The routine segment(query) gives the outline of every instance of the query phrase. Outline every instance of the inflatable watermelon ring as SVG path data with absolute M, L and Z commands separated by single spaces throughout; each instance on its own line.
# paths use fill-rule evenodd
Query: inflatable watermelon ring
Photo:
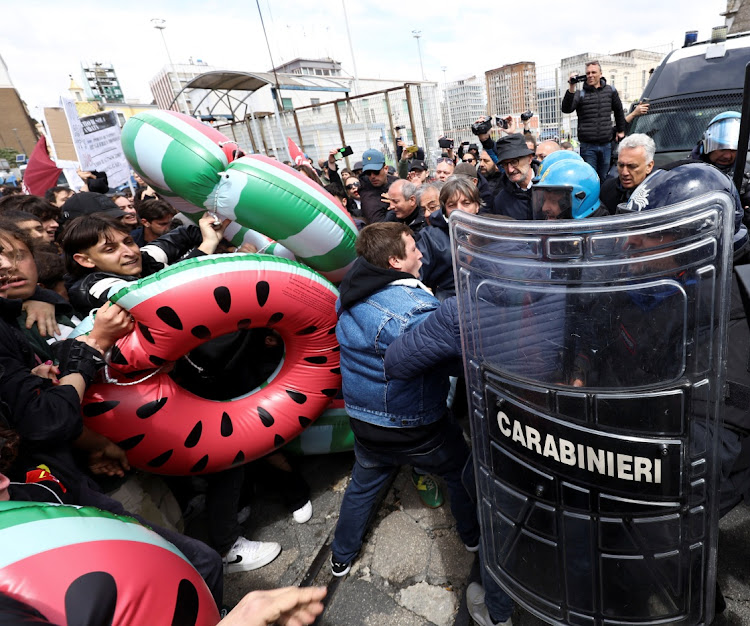
M 337 290 L 331 283 L 307 267 L 284 258 L 258 254 L 208 255 L 183 261 L 119 290 L 110 300 L 130 311 L 137 323 L 133 332 L 118 341 L 110 356 L 110 370 L 117 384 L 94 384 L 87 391 L 83 404 L 84 423 L 126 449 L 131 465 L 162 474 L 183 475 L 214 472 L 258 458 L 294 439 L 326 409 L 340 387 L 339 350 L 335 334 Z M 250 327 L 268 327 L 278 332 L 284 341 L 285 357 L 275 375 L 261 388 L 229 401 L 216 401 L 198 397 L 175 383 L 166 372 L 154 370 L 183 356 L 209 339 Z
M 217 607 L 204 581 L 186 558 L 175 546 L 131 518 L 119 516 L 90 507 L 79 507 L 28 502 L 0 502 L 0 592 L 33 607 L 54 624 L 88 623 L 88 618 L 95 614 L 114 626 L 138 624 L 179 624 L 195 626 L 215 626 L 219 620 Z

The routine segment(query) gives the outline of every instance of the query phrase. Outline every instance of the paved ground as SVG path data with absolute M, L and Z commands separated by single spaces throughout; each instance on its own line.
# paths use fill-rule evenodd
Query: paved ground
M 245 525 L 248 538 L 279 541 L 284 549 L 273 563 L 257 571 L 227 576 L 225 600 L 232 606 L 249 590 L 287 585 L 310 584 L 329 586 L 327 610 L 316 622 L 321 626 L 466 626 L 473 624 L 462 601 L 467 583 L 479 576 L 475 555 L 468 553 L 455 532 L 454 523 L 447 506 L 432 510 L 423 507 L 412 485 L 408 470 L 401 470 L 385 493 L 360 558 L 354 563 L 351 573 L 342 579 L 332 578 L 328 563 L 330 542 L 354 455 L 344 454 L 302 458 L 302 469 L 312 489 L 314 513 L 310 522 L 296 524 L 273 493 L 258 493 L 254 499 L 252 515 Z M 750 624 L 750 507 L 739 507 L 723 520 L 720 541 L 720 583 L 727 600 L 728 610 L 713 623 L 717 626 Z M 536 626 L 545 623 L 519 608 L 512 619 L 517 626 Z

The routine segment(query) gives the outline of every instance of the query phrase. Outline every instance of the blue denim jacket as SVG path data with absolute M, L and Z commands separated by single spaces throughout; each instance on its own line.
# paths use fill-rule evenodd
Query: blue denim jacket
M 348 414 L 352 417 L 377 426 L 400 428 L 416 427 L 437 421 L 445 411 L 448 383 L 447 375 L 442 372 L 432 372 L 407 380 L 391 379 L 385 375 L 384 361 L 386 349 L 399 336 L 425 320 L 439 305 L 439 301 L 425 290 L 419 281 L 406 279 L 396 281 L 357 303 L 340 315 L 336 333 L 341 349 L 342 390 Z

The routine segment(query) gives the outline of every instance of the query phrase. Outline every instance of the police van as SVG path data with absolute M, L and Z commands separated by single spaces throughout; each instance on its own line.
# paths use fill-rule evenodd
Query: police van
M 653 138 L 657 147 L 655 161 L 657 166 L 686 157 L 697 144 L 709 122 L 719 113 L 729 110 L 741 111 L 745 71 L 745 67 L 750 61 L 750 32 L 722 37 L 721 29 L 714 29 L 713 41 L 690 43 L 668 54 L 654 71 L 642 94 L 641 101 L 649 101 L 649 114 L 634 118 L 628 133 L 645 133 Z

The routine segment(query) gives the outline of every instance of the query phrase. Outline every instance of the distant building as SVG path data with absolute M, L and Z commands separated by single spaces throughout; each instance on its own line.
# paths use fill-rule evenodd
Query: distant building
M 0 55 L 0 148 L 10 148 L 29 156 L 37 141 L 38 135 L 35 125 L 18 93 L 13 85 L 5 62 Z
M 471 132 L 471 126 L 477 118 L 486 114 L 487 105 L 484 85 L 475 75 L 465 79 L 459 80 L 446 84 L 443 91 L 443 101 L 442 105 L 444 134 L 458 142 L 465 141 L 477 141 Z
M 168 66 L 163 67 L 157 75 L 149 81 L 149 86 L 157 106 L 161 109 L 172 110 L 192 115 L 196 112 L 196 106 L 205 94 L 202 90 L 192 90 L 180 96 L 174 104 L 171 103 L 177 95 L 192 79 L 207 72 L 217 71 L 220 69 L 206 63 L 200 59 L 194 62 L 191 58 L 188 64 L 176 64 L 172 67 Z M 217 102 L 213 101 L 206 104 L 206 110 Z
M 722 14 L 725 18 L 725 24 L 728 28 L 728 33 L 731 34 L 750 31 L 750 3 L 746 0 L 727 0 L 726 11 Z
M 113 66 L 97 62 L 83 63 L 81 68 L 85 94 L 87 100 L 108 103 L 124 102 L 123 93 L 120 84 Z
M 90 99 L 87 97 L 86 90 L 79 86 L 73 77 L 70 76 L 71 81 L 68 90 L 71 99 L 75 104 L 77 112 L 80 117 L 97 113 L 103 111 L 114 110 L 117 114 L 121 126 L 133 115 L 144 110 L 155 109 L 157 105 L 149 104 L 144 104 L 132 101 L 127 101 L 123 98 L 119 101 L 109 101 L 103 102 L 100 100 Z
M 528 110 L 534 112 L 538 111 L 537 98 L 537 89 L 536 66 L 535 62 L 519 62 L 510 64 L 485 72 L 485 78 L 487 94 L 487 110 L 489 115 L 504 117 L 511 115 L 518 121 L 520 114 Z M 532 127 L 538 126 L 538 118 L 536 115 L 532 120 Z
M 317 76 L 342 76 L 341 63 L 330 58 L 320 59 L 310 59 L 298 58 L 278 66 L 272 70 L 278 73 Z

